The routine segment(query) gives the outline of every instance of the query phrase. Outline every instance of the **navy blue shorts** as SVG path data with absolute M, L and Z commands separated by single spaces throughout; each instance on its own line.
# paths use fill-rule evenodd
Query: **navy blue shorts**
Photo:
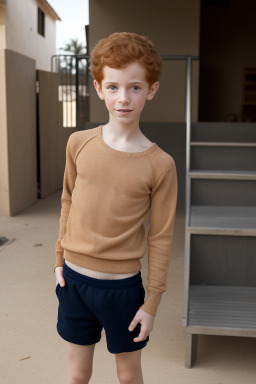
M 56 294 L 59 300 L 57 330 L 60 336 L 67 341 L 81 345 L 89 345 L 94 344 L 100 341 L 102 328 L 104 327 L 109 352 L 114 353 L 130 352 L 144 348 L 149 340 L 149 335 L 144 341 L 136 342 L 132 340 L 140 334 L 140 322 L 133 331 L 129 331 L 128 328 L 136 313 L 144 302 L 145 293 L 140 272 L 134 276 L 122 279 L 114 280 L 104 280 L 92 278 L 76 272 L 70 268 L 64 263 L 63 273 L 66 283 L 65 287 L 56 286 Z

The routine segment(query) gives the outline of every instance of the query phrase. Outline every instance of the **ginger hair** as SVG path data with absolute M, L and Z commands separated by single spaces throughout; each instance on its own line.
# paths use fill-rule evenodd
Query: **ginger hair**
M 158 80 L 161 74 L 162 63 L 162 59 L 156 51 L 153 42 L 146 37 L 134 33 L 122 32 L 112 34 L 108 37 L 100 40 L 91 51 L 90 68 L 93 78 L 101 85 L 104 76 L 103 73 L 103 68 L 107 66 L 118 69 L 122 69 L 131 62 L 138 61 L 146 68 L 146 80 L 150 86 Z

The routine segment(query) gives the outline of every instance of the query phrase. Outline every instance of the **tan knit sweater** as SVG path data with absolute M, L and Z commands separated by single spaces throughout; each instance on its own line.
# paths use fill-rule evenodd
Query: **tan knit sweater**
M 166 289 L 168 267 L 171 253 L 177 197 L 177 179 L 175 163 L 172 157 L 164 151 L 155 143 L 145 150 L 140 152 L 123 152 L 108 146 L 102 137 L 102 126 L 70 134 L 66 149 L 66 164 L 64 173 L 59 235 L 56 245 L 56 266 L 63 266 L 64 259 L 85 268 L 103 272 L 116 273 L 140 272 L 141 266 L 140 260 L 146 253 L 146 240 L 144 222 L 150 208 L 150 226 L 147 238 L 148 250 L 148 274 L 147 297 L 141 309 L 155 316 L 163 293 Z

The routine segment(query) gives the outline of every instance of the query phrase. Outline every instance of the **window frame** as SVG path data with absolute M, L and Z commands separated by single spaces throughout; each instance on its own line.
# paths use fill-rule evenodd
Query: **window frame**
M 45 37 L 45 13 L 39 6 L 38 9 L 38 18 L 37 22 L 38 28 L 37 27 L 38 34 L 42 36 L 43 37 Z

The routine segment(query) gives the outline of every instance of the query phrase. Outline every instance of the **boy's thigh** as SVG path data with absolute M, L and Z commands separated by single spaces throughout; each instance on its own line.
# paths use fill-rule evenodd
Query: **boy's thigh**
M 140 367 L 141 365 L 141 359 L 142 349 L 131 352 L 127 352 L 115 354 L 115 357 L 117 368 L 122 369 L 133 367 Z
M 114 354 L 137 351 L 146 346 L 146 345 L 149 340 L 148 336 L 145 341 L 135 342 L 132 340 L 139 335 L 141 326 L 139 323 L 132 332 L 127 329 L 140 307 L 143 305 L 145 296 L 145 290 L 141 281 L 139 283 L 130 287 L 119 289 L 105 289 L 97 291 L 96 312 L 105 330 L 107 342 L 108 351 Z
M 89 345 L 80 345 L 65 341 L 67 348 L 69 363 L 79 368 L 79 367 L 90 368 L 92 367 L 94 351 L 95 349 L 95 344 Z
M 136 378 L 136 382 L 143 382 L 142 376 L 141 357 L 142 349 L 136 351 L 124 353 L 115 354 L 117 373 L 118 377 L 125 382 L 135 382 L 134 378 L 135 380 Z

